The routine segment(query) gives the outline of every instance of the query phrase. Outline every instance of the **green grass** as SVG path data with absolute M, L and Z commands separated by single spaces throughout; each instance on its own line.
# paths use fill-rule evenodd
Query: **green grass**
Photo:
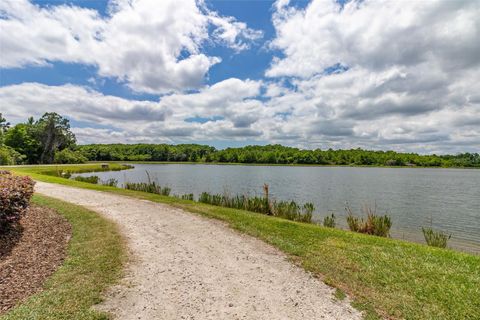
M 66 218 L 73 227 L 73 234 L 68 246 L 66 259 L 60 268 L 47 280 L 43 291 L 30 297 L 23 303 L 16 307 L 6 314 L 0 317 L 1 320 L 17 320 L 40 319 L 44 320 L 73 319 L 108 319 L 107 314 L 93 310 L 91 306 L 101 302 L 102 292 L 121 277 L 122 265 L 125 259 L 125 249 L 123 241 L 115 225 L 111 222 L 103 218 L 96 213 L 82 207 L 44 196 L 35 195 L 32 201 L 36 204 L 55 209 L 58 213 Z
M 354 306 L 367 312 L 366 319 L 375 319 L 379 316 L 401 319 L 480 319 L 480 257 L 447 249 L 436 248 L 404 241 L 361 234 L 309 224 L 300 223 L 240 210 L 213 206 L 176 198 L 74 181 L 52 176 L 38 174 L 43 169 L 15 168 L 14 172 L 31 175 L 35 179 L 43 181 L 115 193 L 168 204 L 208 217 L 223 220 L 233 228 L 264 240 L 288 254 L 292 260 L 315 274 L 328 284 L 350 295 L 353 299 Z

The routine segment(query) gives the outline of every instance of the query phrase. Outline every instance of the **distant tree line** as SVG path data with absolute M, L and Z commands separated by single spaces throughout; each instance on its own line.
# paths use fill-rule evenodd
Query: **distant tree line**
M 31 117 L 27 122 L 11 126 L 0 112 L 0 164 L 38 164 L 61 163 L 82 163 L 88 161 L 156 161 L 189 162 L 241 163 L 254 164 L 298 164 L 331 165 L 399 166 L 446 167 L 480 167 L 480 155 L 476 153 L 464 153 L 453 155 L 421 155 L 414 153 L 400 153 L 392 151 L 374 151 L 359 149 L 341 150 L 325 149 L 307 150 L 279 145 L 251 146 L 218 150 L 208 145 L 188 144 L 171 145 L 165 144 L 96 144 L 77 146 L 75 136 L 70 129 L 69 120 L 55 113 L 45 113 L 40 119 L 36 120 Z
M 217 150 L 213 147 L 205 145 L 189 144 L 172 145 L 162 144 L 93 144 L 79 146 L 79 150 L 88 160 L 95 161 L 174 161 L 234 163 L 265 164 L 305 164 L 328 165 L 356 165 L 379 166 L 411 166 L 434 167 L 480 167 L 480 155 L 476 153 L 466 153 L 454 155 L 421 155 L 414 153 L 399 153 L 392 151 L 372 151 L 360 149 L 341 150 L 325 149 L 306 150 L 278 145 L 256 146 L 249 146 L 238 148 L 229 148 L 222 150 Z
M 70 127 L 69 120 L 55 113 L 45 113 L 40 119 L 36 120 L 31 116 L 27 122 L 18 124 L 11 126 L 0 112 L 0 164 L 6 165 L 17 164 L 39 164 L 62 163 L 79 163 L 86 162 L 87 158 L 83 156 L 80 152 L 76 151 L 76 142 L 75 135 L 71 132 Z

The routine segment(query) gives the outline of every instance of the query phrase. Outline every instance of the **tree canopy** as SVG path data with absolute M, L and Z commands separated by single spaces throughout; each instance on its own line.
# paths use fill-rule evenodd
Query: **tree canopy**
M 4 118 L 0 114 L 0 132 L 1 136 L 0 143 L 0 153 L 3 155 L 0 158 L 0 164 L 29 163 L 27 164 L 48 163 L 53 163 L 55 160 L 55 154 L 67 149 L 71 149 L 73 153 L 63 153 L 61 159 L 70 159 L 69 162 L 81 162 L 87 159 L 74 150 L 76 147 L 75 143 L 76 141 L 74 134 L 70 129 L 69 120 L 56 113 L 45 113 L 41 118 L 36 121 L 31 117 L 26 123 L 19 123 L 12 127 L 10 127 Z M 74 158 L 79 158 L 74 161 Z
M 380 151 L 364 150 L 360 148 L 347 150 L 319 149 L 310 150 L 284 146 L 278 144 L 262 146 L 255 145 L 238 148 L 227 148 L 223 150 L 218 150 L 211 146 L 195 144 L 180 144 L 176 145 L 162 144 L 94 144 L 77 146 L 75 136 L 70 128 L 69 120 L 55 113 L 45 113 L 40 119 L 36 120 L 31 117 L 27 122 L 17 124 L 12 127 L 0 113 L 0 164 L 27 163 L 31 164 L 44 163 L 81 163 L 87 161 L 158 161 L 181 162 L 236 163 L 259 164 L 291 164 L 336 165 L 389 166 L 453 167 L 480 167 L 480 155 L 476 153 L 464 153 L 453 155 L 421 155 L 414 153 L 401 153 L 393 151 Z

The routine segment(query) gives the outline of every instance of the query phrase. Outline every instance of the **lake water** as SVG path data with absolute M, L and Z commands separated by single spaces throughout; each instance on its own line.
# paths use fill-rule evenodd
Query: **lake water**
M 294 200 L 300 203 L 313 202 L 316 208 L 314 220 L 322 221 L 324 216 L 332 212 L 336 214 L 338 227 L 346 228 L 345 202 L 347 202 L 357 215 L 361 215 L 361 207 L 365 204 L 376 205 L 378 214 L 388 213 L 393 221 L 391 236 L 424 243 L 421 226 L 430 226 L 453 234 L 448 246 L 461 250 L 480 253 L 480 170 L 457 169 L 389 168 L 347 167 L 255 166 L 229 165 L 177 164 L 135 164 L 135 168 L 123 171 L 80 174 L 84 176 L 97 175 L 103 180 L 110 178 L 117 178 L 120 184 L 124 182 L 147 182 L 147 170 L 151 177 L 162 185 L 171 187 L 173 194 L 193 193 L 197 196 L 203 191 L 221 193 L 261 195 L 263 183 L 269 184 L 271 195 L 277 199 Z

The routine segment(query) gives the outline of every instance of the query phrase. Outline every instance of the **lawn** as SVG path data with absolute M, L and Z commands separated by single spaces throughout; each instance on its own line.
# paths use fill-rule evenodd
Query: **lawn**
M 19 167 L 12 170 L 19 174 L 28 174 L 37 180 L 115 193 L 168 204 L 205 216 L 225 221 L 233 228 L 245 233 L 259 238 L 275 246 L 289 255 L 293 261 L 319 277 L 328 284 L 338 289 L 336 296 L 341 298 L 345 292 L 354 299 L 353 304 L 358 308 L 366 311 L 366 319 L 374 319 L 379 316 L 396 319 L 480 319 L 480 257 L 447 249 L 434 248 L 419 244 L 398 240 L 365 235 L 315 225 L 294 222 L 240 210 L 212 206 L 174 198 L 105 186 L 84 183 L 53 176 L 47 174 L 52 173 L 53 167 Z M 71 170 L 79 169 L 84 171 L 95 166 L 91 164 L 84 166 L 71 166 Z
M 126 256 L 124 243 L 115 225 L 96 213 L 82 207 L 44 196 L 35 195 L 32 201 L 38 205 L 55 209 L 58 213 L 66 218 L 72 226 L 73 232 L 67 251 L 67 257 L 62 266 L 48 279 L 42 292 L 35 294 L 0 318 L 2 320 L 23 320 L 32 319 L 53 320 L 63 319 L 67 320 L 74 319 L 107 319 L 108 315 L 90 308 L 100 302 L 105 289 L 117 281 L 122 276 L 122 267 Z

